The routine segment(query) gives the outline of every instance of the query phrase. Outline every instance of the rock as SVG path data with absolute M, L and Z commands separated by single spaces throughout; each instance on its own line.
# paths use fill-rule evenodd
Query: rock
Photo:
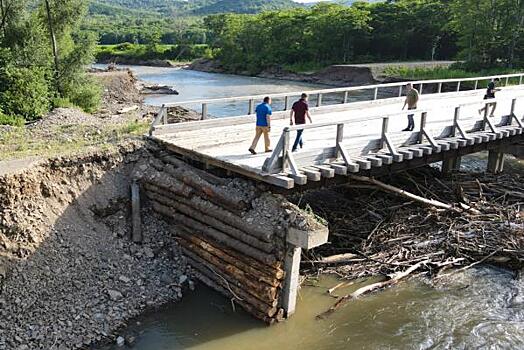
M 152 249 L 148 247 L 144 248 L 144 254 L 147 258 L 151 258 L 150 259 L 155 257 L 155 255 Z
M 189 278 L 185 275 L 181 275 L 179 278 L 179 284 L 181 285 L 185 283 L 188 279 Z
M 130 280 L 128 277 L 121 275 L 119 278 L 120 281 L 127 284 L 131 282 L 131 278 Z
M 117 345 L 120 347 L 124 346 L 125 345 L 125 341 L 124 337 L 120 336 L 119 336 L 116 341 Z
M 108 294 L 111 300 L 116 301 L 117 301 L 123 298 L 123 294 L 118 291 L 114 290 L 108 290 Z

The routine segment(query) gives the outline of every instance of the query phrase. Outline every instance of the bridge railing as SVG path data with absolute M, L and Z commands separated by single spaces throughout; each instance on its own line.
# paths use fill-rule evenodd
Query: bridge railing
M 438 143 L 426 128 L 427 118 L 429 112 L 446 108 L 454 109 L 454 113 L 450 120 L 452 127 L 452 136 L 460 135 L 462 138 L 467 139 L 468 135 L 461 125 L 459 119 L 461 109 L 470 106 L 479 106 L 479 102 L 470 102 L 465 104 L 441 106 L 427 109 L 406 110 L 401 112 L 392 113 L 385 115 L 384 114 L 367 117 L 342 120 L 331 122 L 298 125 L 285 127 L 282 132 L 278 142 L 271 155 L 266 159 L 262 168 L 263 172 L 267 174 L 288 173 L 292 175 L 299 175 L 300 173 L 298 165 L 295 161 L 290 148 L 291 144 L 291 132 L 301 130 L 306 130 L 323 128 L 336 126 L 336 133 L 333 137 L 335 152 L 335 159 L 341 158 L 347 166 L 352 166 L 351 158 L 343 145 L 345 125 L 354 124 L 376 120 L 382 120 L 380 148 L 387 148 L 389 154 L 394 157 L 399 155 L 395 145 L 390 138 L 388 134 L 388 127 L 390 119 L 413 114 L 420 114 L 420 128 L 418 131 L 418 144 L 422 143 L 425 137 L 432 147 L 438 147 Z M 524 123 L 515 115 L 515 110 L 517 98 L 523 98 L 523 96 L 509 98 L 500 98 L 485 100 L 480 103 L 485 109 L 482 118 L 484 128 L 489 127 L 492 132 L 497 132 L 497 128 L 493 124 L 489 118 L 489 111 L 491 106 L 500 102 L 511 100 L 510 123 L 515 121 L 518 126 L 522 128 Z
M 398 89 L 398 97 L 402 96 L 404 86 L 408 83 L 412 83 L 422 95 L 424 92 L 424 86 L 432 85 L 437 88 L 429 93 L 436 94 L 450 92 L 449 88 L 445 90 L 444 86 L 451 86 L 455 92 L 479 89 L 479 83 L 483 81 L 489 81 L 496 78 L 500 78 L 504 87 L 511 85 L 522 85 L 524 81 L 524 73 L 513 74 L 499 75 L 469 78 L 444 79 L 436 80 L 423 80 L 349 87 L 314 90 L 295 92 L 289 92 L 270 94 L 245 96 L 211 99 L 194 100 L 166 103 L 162 105 L 156 119 L 154 121 L 152 127 L 162 124 L 168 124 L 167 112 L 167 108 L 172 107 L 194 105 L 200 105 L 201 117 L 202 120 L 209 118 L 209 105 L 234 102 L 244 102 L 247 116 L 255 113 L 255 107 L 257 102 L 261 101 L 264 97 L 269 96 L 273 99 L 284 99 L 283 112 L 291 108 L 291 98 L 299 96 L 304 92 L 316 99 L 316 107 L 321 107 L 323 104 L 323 98 L 329 94 L 343 94 L 343 98 L 338 103 L 345 104 L 350 101 L 350 94 L 356 92 L 368 92 L 363 96 L 359 96 L 361 101 L 372 100 L 378 100 L 381 92 L 386 92 L 388 97 L 396 96 L 395 90 Z

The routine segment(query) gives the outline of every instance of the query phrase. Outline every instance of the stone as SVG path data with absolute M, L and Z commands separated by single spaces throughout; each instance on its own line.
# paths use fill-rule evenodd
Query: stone
M 179 278 L 179 284 L 181 285 L 185 283 L 188 279 L 189 278 L 185 275 L 181 275 Z
M 128 277 L 121 275 L 119 278 L 120 281 L 127 284 L 131 282 L 131 278 L 130 280 Z
M 119 336 L 116 341 L 117 345 L 120 347 L 124 346 L 125 345 L 125 341 L 124 337 L 120 336 Z
M 116 301 L 117 301 L 123 298 L 123 294 L 118 291 L 114 290 L 108 290 L 108 294 L 111 300 Z

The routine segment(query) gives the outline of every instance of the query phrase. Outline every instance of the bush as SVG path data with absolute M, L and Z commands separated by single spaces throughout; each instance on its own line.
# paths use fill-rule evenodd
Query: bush
M 74 106 L 74 105 L 68 98 L 64 98 L 58 97 L 53 99 L 52 99 L 51 103 L 53 108 L 69 108 Z
M 49 98 L 50 92 L 48 84 L 49 78 L 49 72 L 43 68 L 35 67 L 14 67 L 9 65 L 0 70 L 0 106 L 7 115 L 14 115 L 22 117 L 29 121 L 35 120 L 41 117 L 48 112 L 50 107 Z
M 84 77 L 77 82 L 70 85 L 65 92 L 65 99 L 69 101 L 75 105 L 81 108 L 88 113 L 92 113 L 97 111 L 100 105 L 102 96 L 102 87 L 95 81 L 84 76 Z
M 17 126 L 19 127 L 24 125 L 25 121 L 22 117 L 6 115 L 0 109 L 0 125 L 6 125 Z

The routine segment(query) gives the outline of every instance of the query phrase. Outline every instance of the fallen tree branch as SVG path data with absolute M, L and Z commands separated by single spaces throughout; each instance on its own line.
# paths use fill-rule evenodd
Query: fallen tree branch
M 355 299 L 362 295 L 376 291 L 374 290 L 385 288 L 394 285 L 411 274 L 423 265 L 430 262 L 427 260 L 418 263 L 412 266 L 406 270 L 395 274 L 390 276 L 388 280 L 371 284 L 358 289 L 354 292 L 350 294 L 346 295 L 342 297 L 329 309 L 321 314 L 317 315 L 316 319 L 325 319 L 337 310 L 343 304 L 351 299 Z

